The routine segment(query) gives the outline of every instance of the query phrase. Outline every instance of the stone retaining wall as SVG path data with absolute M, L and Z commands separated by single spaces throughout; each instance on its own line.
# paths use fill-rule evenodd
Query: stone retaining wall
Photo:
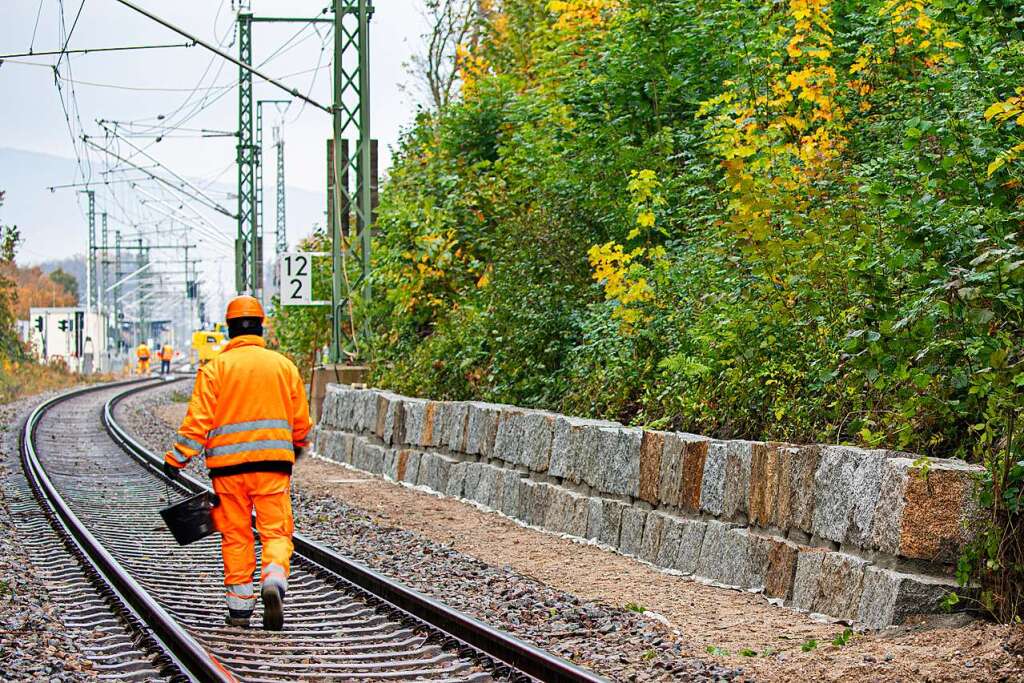
M 926 477 L 914 466 L 915 456 L 884 450 L 716 440 L 692 434 L 630 428 L 614 422 L 577 418 L 511 406 L 474 402 L 444 402 L 404 397 L 386 391 L 329 385 L 314 447 L 323 456 L 378 474 L 486 505 L 518 520 L 551 531 L 594 540 L 658 566 L 724 584 L 760 591 L 791 606 L 878 628 L 901 622 L 909 614 L 933 611 L 955 583 L 950 577 L 974 510 L 973 486 L 979 469 L 957 461 L 931 460 Z

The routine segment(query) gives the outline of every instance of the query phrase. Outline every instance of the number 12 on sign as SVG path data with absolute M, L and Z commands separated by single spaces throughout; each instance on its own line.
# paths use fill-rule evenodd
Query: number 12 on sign
M 312 253 L 290 252 L 282 255 L 281 264 L 281 305 L 288 306 L 311 305 L 312 301 Z

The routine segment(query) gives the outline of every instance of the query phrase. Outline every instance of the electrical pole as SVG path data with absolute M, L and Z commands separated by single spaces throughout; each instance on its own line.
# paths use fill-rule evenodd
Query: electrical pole
M 259 295 L 259 259 L 261 250 L 257 231 L 255 174 L 258 161 L 253 138 L 253 123 L 252 72 L 239 66 L 239 118 L 237 155 L 238 173 L 238 228 L 236 242 L 236 292 Z M 238 14 L 239 61 L 247 65 L 252 64 L 252 13 L 246 9 Z
M 147 308 L 144 304 L 149 295 L 149 283 L 148 278 L 142 280 L 136 288 L 141 296 L 139 299 L 139 342 L 141 343 L 148 340 L 148 332 Z M 149 249 L 142 246 L 142 240 L 141 238 L 136 241 L 141 254 L 144 266 L 149 264 Z
M 121 349 L 121 319 L 120 286 L 116 285 L 112 291 L 114 324 L 116 333 L 117 352 L 120 353 Z M 123 275 L 122 271 L 121 252 L 121 230 L 115 230 L 115 283 L 119 283 Z
M 263 155 L 263 105 L 289 103 L 291 100 L 277 99 L 257 100 L 256 107 L 255 160 L 255 187 L 256 195 L 255 206 L 256 228 L 261 247 L 260 252 L 261 263 L 259 269 L 261 280 L 258 284 L 261 290 L 263 286 L 262 277 L 262 244 L 264 233 L 265 219 L 264 208 Z
M 286 217 L 285 206 L 286 202 L 285 189 L 284 143 L 281 126 L 274 126 L 273 133 L 276 150 L 276 230 L 275 234 L 276 244 L 276 253 L 279 258 L 288 248 L 286 226 Z
M 109 273 L 109 266 L 108 251 L 109 247 L 108 234 L 108 218 L 106 210 L 101 215 L 101 245 L 100 280 L 97 288 L 99 299 L 98 309 L 103 319 L 103 313 L 106 313 L 106 322 L 103 326 L 103 332 L 104 342 L 102 350 L 103 356 L 103 363 L 102 370 L 109 370 L 106 364 L 109 358 L 111 333 L 109 313 L 106 304 L 108 300 L 107 285 Z
M 90 189 L 81 191 L 87 195 L 88 207 L 87 211 L 88 229 L 88 248 L 86 262 L 86 314 L 91 311 L 94 298 L 94 293 L 96 281 L 95 262 L 96 239 L 95 192 Z
M 369 21 L 373 11 L 372 0 L 358 0 L 357 4 L 343 4 L 344 0 L 334 0 L 334 95 L 333 118 L 333 182 L 336 198 L 333 204 L 332 255 L 332 337 L 330 351 L 330 362 L 339 363 L 342 357 L 343 318 L 358 305 L 361 322 L 350 330 L 355 352 L 359 349 L 358 339 L 368 334 L 366 314 L 372 295 L 370 284 L 371 257 L 372 189 L 369 72 Z M 353 129 L 356 137 L 355 153 L 350 157 L 342 152 L 344 133 Z M 355 218 L 354 233 L 343 218 L 342 206 L 354 208 Z M 344 270 L 348 255 L 353 256 L 357 273 L 355 278 L 346 277 Z M 354 66 L 346 64 L 343 59 L 348 46 L 356 49 L 356 62 Z M 355 179 L 354 193 L 349 186 L 348 179 L 351 174 Z

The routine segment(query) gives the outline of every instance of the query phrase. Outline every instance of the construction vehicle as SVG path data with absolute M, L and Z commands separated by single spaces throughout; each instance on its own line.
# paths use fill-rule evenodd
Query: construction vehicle
M 197 330 L 193 332 L 192 339 L 192 351 L 198 354 L 198 365 L 202 366 L 218 355 L 226 344 L 227 338 L 225 325 L 222 323 L 214 323 L 211 330 Z

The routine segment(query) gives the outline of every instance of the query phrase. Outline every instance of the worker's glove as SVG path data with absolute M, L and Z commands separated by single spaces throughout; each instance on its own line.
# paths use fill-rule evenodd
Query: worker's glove
M 173 480 L 177 480 L 179 478 L 181 470 L 165 460 L 162 466 L 163 473 L 168 477 Z
M 304 456 L 305 452 L 305 448 L 301 446 L 293 446 L 295 461 L 298 462 L 300 458 Z

